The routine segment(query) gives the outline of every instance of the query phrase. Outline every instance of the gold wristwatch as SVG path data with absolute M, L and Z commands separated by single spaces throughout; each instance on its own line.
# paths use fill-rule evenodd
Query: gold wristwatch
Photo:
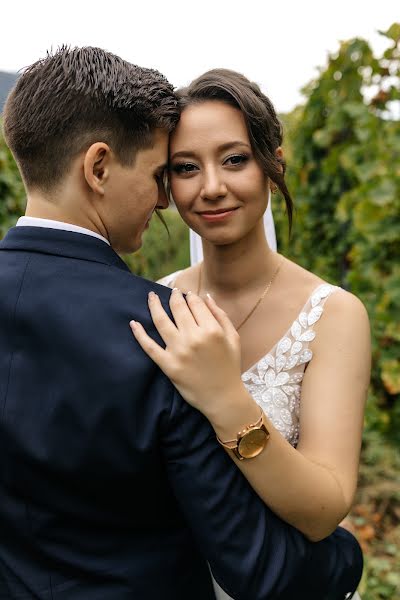
M 261 410 L 261 415 L 257 422 L 246 426 L 242 431 L 238 432 L 236 439 L 232 440 L 222 441 L 217 435 L 217 439 L 220 444 L 234 453 L 234 454 L 239 460 L 255 458 L 257 456 L 263 451 L 267 444 L 270 434 L 264 422 L 264 414 Z

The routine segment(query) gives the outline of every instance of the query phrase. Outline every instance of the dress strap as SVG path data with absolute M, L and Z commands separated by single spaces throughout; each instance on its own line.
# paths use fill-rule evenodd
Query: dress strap
M 267 354 L 242 375 L 242 380 L 253 397 L 283 436 L 295 447 L 298 441 L 300 428 L 299 421 L 300 410 L 301 388 L 305 370 L 308 364 L 313 359 L 313 351 L 309 346 L 316 336 L 314 326 L 320 319 L 324 309 L 324 304 L 330 295 L 340 288 L 327 284 L 321 284 L 312 293 L 297 318 L 286 333 Z
M 314 290 L 304 306 L 297 319 L 301 326 L 307 328 L 312 327 L 321 317 L 325 303 L 331 294 L 340 289 L 338 286 L 334 286 L 330 284 L 325 283 L 321 284 Z

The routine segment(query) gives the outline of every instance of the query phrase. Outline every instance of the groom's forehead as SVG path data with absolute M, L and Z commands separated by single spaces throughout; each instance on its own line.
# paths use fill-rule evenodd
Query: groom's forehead
M 169 137 L 169 132 L 165 130 L 156 130 L 154 135 L 153 150 L 154 150 L 153 155 L 156 161 L 166 162 L 167 157 L 168 153 Z
M 167 162 L 168 154 L 169 133 L 165 130 L 156 130 L 154 134 L 151 146 L 147 148 L 140 150 L 137 154 L 136 162 L 140 161 L 141 163 L 145 163 L 150 167 L 155 169 L 165 167 Z

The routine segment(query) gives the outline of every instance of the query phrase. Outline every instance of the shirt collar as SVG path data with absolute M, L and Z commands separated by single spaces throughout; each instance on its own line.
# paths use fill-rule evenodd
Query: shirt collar
M 78 233 L 91 236 L 99 239 L 103 241 L 110 246 L 109 242 L 106 238 L 99 234 L 86 228 L 81 227 L 73 224 L 53 220 L 34 217 L 23 216 L 18 219 L 16 226 L 42 227 L 61 230 L 70 231 Z

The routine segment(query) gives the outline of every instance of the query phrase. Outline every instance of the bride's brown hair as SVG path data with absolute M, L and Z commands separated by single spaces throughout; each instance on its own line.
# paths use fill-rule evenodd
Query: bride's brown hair
M 239 109 L 243 114 L 253 152 L 264 173 L 279 189 L 285 199 L 290 232 L 292 225 L 294 205 L 284 179 L 284 175 L 286 166 L 284 160 L 275 155 L 276 149 L 282 145 L 283 133 L 282 125 L 269 98 L 262 93 L 260 87 L 238 72 L 226 69 L 213 69 L 196 78 L 190 85 L 177 91 L 179 104 L 182 111 L 190 105 L 209 100 L 217 100 L 225 102 Z

